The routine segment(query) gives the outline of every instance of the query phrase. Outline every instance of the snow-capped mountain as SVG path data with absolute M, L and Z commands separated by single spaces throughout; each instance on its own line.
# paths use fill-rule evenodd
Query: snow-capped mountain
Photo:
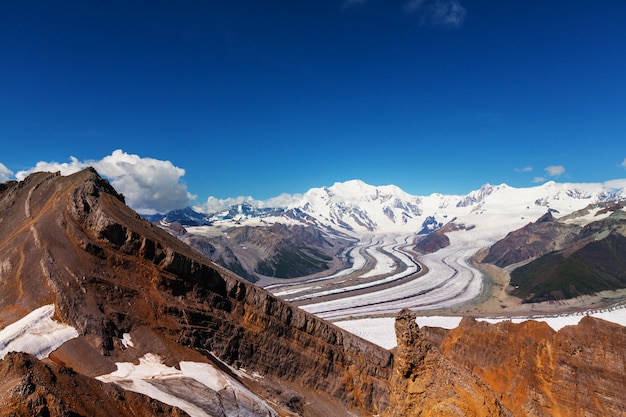
M 626 181 L 619 180 L 603 183 L 563 183 L 549 182 L 535 187 L 517 188 L 504 184 L 496 185 L 486 184 L 479 189 L 464 195 L 448 195 L 435 193 L 428 196 L 414 196 L 393 185 L 373 186 L 357 180 L 336 183 L 332 186 L 311 189 L 286 207 L 266 208 L 256 208 L 251 204 L 241 204 L 218 213 L 206 213 L 206 218 L 215 221 L 235 220 L 243 222 L 261 218 L 270 218 L 275 222 L 301 222 L 354 235 L 377 233 L 429 233 L 455 218 L 457 222 L 491 225 L 506 225 L 505 229 L 512 230 L 534 220 L 549 211 L 563 215 L 597 202 L 626 199 Z

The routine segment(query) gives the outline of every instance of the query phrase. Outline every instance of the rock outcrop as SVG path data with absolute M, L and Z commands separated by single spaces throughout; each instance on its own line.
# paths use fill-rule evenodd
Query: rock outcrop
M 504 322 L 495 325 L 464 318 L 458 328 L 449 331 L 447 336 L 440 346 L 441 352 L 449 359 L 468 368 L 490 387 L 503 404 L 517 416 L 575 417 L 580 416 L 624 416 L 626 408 L 626 395 L 624 375 L 626 375 L 626 328 L 598 319 L 585 316 L 577 326 L 567 326 L 556 332 L 545 323 L 530 321 L 519 324 Z
M 395 330 L 398 344 L 394 357 L 394 370 L 391 382 L 391 403 L 383 415 L 387 417 L 430 416 L 513 416 L 500 402 L 495 394 L 487 385 L 463 366 L 448 359 L 420 333 L 415 313 L 405 309 L 396 316 Z

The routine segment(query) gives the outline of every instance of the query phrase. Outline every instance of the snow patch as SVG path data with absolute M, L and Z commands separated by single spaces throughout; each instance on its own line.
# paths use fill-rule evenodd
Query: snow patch
M 120 340 L 122 344 L 125 348 L 134 347 L 134 343 L 132 342 L 131 337 L 129 333 L 124 333 L 122 338 Z
M 69 340 L 78 337 L 78 333 L 76 329 L 70 326 L 51 320 L 55 310 L 54 304 L 39 307 L 21 319 L 5 327 L 0 333 L 0 359 L 3 359 L 6 354 L 13 351 L 29 353 L 40 359 L 46 358 L 52 352 Z
M 622 305 L 618 307 L 557 315 L 506 317 L 477 318 L 476 321 L 485 321 L 493 324 L 505 321 L 510 321 L 514 323 L 520 323 L 531 320 L 545 322 L 556 331 L 570 325 L 577 325 L 584 316 L 589 316 L 605 320 L 626 327 L 626 306 Z M 371 318 L 339 321 L 333 323 L 339 327 L 386 349 L 391 349 L 397 346 L 394 326 L 396 320 L 392 317 Z M 459 316 L 417 316 L 416 321 L 420 327 L 428 326 L 449 329 L 455 329 L 463 318 Z
M 252 415 L 277 417 L 276 413 L 267 406 L 263 401 L 237 381 L 210 364 L 204 363 L 183 361 L 179 363 L 179 369 L 165 365 L 162 358 L 156 354 L 148 353 L 139 359 L 138 365 L 128 362 L 116 363 L 118 370 L 112 373 L 95 378 L 106 383 L 114 383 L 125 389 L 143 394 L 164 403 L 178 407 L 193 417 L 210 417 L 217 413 L 229 415 Z M 198 384 L 205 388 L 200 388 Z

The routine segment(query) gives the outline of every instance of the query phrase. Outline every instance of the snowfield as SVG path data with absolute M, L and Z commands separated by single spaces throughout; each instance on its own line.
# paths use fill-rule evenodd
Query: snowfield
M 265 405 L 259 398 L 240 383 L 208 363 L 203 363 L 183 361 L 179 363 L 179 369 L 165 365 L 161 357 L 157 355 L 148 353 L 139 359 L 139 365 L 126 362 L 117 364 L 118 370 L 110 374 L 100 376 L 95 378 L 106 383 L 114 383 L 125 389 L 143 394 L 162 402 L 180 408 L 193 417 L 210 417 L 218 415 L 249 416 L 267 416 L 278 417 L 276 413 Z
M 7 326 L 0 331 L 0 361 L 8 353 L 13 351 L 29 353 L 40 359 L 46 358 L 53 351 L 69 340 L 78 337 L 78 333 L 75 328 L 52 320 L 55 309 L 54 305 L 45 305 L 33 311 L 21 319 Z

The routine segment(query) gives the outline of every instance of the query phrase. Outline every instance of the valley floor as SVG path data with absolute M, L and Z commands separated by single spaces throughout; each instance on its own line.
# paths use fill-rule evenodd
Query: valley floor
M 453 245 L 431 254 L 418 256 L 412 249 L 410 236 L 368 236 L 349 253 L 353 260 L 351 267 L 328 276 L 291 283 L 275 284 L 267 287 L 270 291 L 310 312 L 330 321 L 347 330 L 386 348 L 395 347 L 394 316 L 396 312 L 406 307 L 418 312 L 420 326 L 455 328 L 462 318 L 468 316 L 490 321 L 510 320 L 515 321 L 535 320 L 546 321 L 555 329 L 578 322 L 586 314 L 621 324 L 626 326 L 626 290 L 606 292 L 557 302 L 525 303 L 505 292 L 509 282 L 508 271 L 479 262 L 485 254 L 480 241 L 471 244 Z

